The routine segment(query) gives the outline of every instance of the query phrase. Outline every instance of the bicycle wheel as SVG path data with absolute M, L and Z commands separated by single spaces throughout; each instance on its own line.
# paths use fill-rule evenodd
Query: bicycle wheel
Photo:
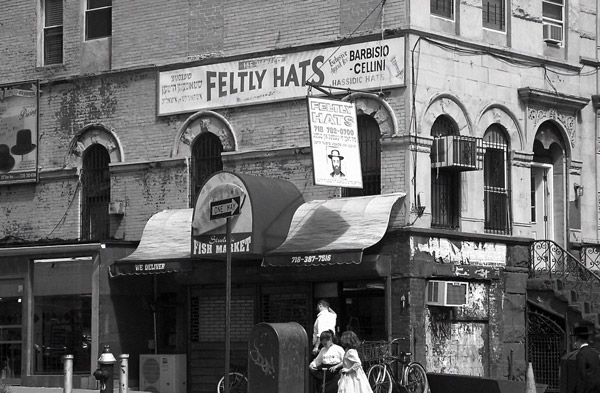
M 246 377 L 242 374 L 238 372 L 229 372 L 229 393 L 247 393 L 247 386 L 248 382 Z M 219 381 L 217 385 L 217 393 L 225 393 L 224 380 L 224 376 Z
M 409 393 L 427 393 L 429 389 L 427 377 L 426 372 L 423 366 L 416 362 L 411 362 L 406 368 L 403 377 L 404 386 Z
M 390 374 L 385 365 L 379 364 L 375 364 L 369 368 L 367 375 L 368 375 L 368 381 L 374 393 L 391 393 L 393 388 L 392 381 Z

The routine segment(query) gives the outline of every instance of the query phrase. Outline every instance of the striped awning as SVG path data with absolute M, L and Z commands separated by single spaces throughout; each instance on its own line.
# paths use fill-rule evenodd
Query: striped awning
M 380 241 L 387 231 L 393 206 L 406 195 L 404 192 L 391 194 L 309 201 L 301 205 L 296 211 L 293 218 L 285 241 L 278 247 L 264 255 L 263 266 L 305 266 L 360 263 L 365 249 L 374 245 Z
M 191 270 L 193 261 L 190 256 L 190 244 L 193 209 L 182 209 L 164 210 L 153 215 L 148 221 L 143 231 L 140 242 L 136 250 L 128 256 L 117 261 L 110 266 L 110 276 L 155 274 L 187 271 Z

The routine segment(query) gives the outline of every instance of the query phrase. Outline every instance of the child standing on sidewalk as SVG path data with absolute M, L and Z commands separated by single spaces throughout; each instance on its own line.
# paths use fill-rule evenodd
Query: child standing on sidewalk
M 346 331 L 341 335 L 340 343 L 345 351 L 341 371 L 341 376 L 338 385 L 338 393 L 372 393 L 367 377 L 362 367 L 362 364 L 358 354 L 357 349 L 360 345 L 360 341 L 355 333 L 351 331 Z

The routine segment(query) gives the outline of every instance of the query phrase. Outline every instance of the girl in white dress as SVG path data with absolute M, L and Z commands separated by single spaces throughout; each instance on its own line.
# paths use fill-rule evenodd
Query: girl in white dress
M 347 331 L 342 334 L 340 341 L 341 346 L 344 348 L 345 352 L 343 359 L 340 379 L 338 383 L 338 393 L 372 393 L 367 377 L 362 367 L 362 364 L 358 354 L 357 349 L 360 345 L 360 341 L 355 333 L 351 331 Z

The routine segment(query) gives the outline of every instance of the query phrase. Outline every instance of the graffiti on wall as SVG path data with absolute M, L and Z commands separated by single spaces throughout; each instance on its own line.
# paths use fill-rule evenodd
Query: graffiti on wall
M 462 241 L 443 238 L 429 237 L 431 238 L 417 238 L 413 237 L 411 240 L 411 248 L 412 258 L 418 252 L 428 254 L 432 256 L 436 262 L 442 263 L 486 266 L 490 267 L 499 266 L 505 266 L 507 253 L 507 249 L 505 244 L 486 242 L 477 242 L 462 240 Z

